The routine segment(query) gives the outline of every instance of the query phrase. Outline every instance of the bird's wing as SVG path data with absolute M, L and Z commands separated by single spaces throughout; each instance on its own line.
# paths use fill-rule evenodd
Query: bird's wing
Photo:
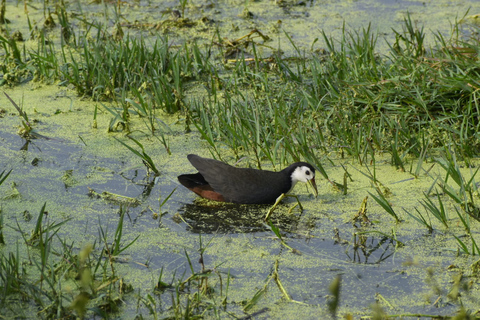
M 217 160 L 203 158 L 193 155 L 189 155 L 188 158 L 192 165 L 196 168 L 215 191 L 223 195 L 226 201 L 230 202 L 245 203 L 272 203 L 280 194 L 288 191 L 288 187 L 282 176 L 277 173 L 246 168 L 237 168 L 229 165 Z

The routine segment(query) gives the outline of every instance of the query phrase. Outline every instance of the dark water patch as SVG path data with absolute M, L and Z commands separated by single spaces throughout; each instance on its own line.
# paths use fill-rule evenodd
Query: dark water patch
M 188 225 L 187 230 L 194 233 L 208 234 L 213 233 L 245 233 L 260 232 L 270 230 L 264 219 L 267 211 L 271 207 L 268 205 L 244 205 L 221 203 L 199 204 L 200 200 L 195 203 L 183 205 L 179 210 Z M 282 214 L 274 214 L 272 218 L 273 223 L 286 232 L 292 229 L 297 225 L 299 218 L 293 214 L 288 215 Z

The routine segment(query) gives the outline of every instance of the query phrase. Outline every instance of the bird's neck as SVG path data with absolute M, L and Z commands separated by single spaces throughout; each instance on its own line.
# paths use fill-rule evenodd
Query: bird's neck
M 298 167 L 292 165 L 282 170 L 285 171 L 285 174 L 288 178 L 290 183 L 290 187 L 288 191 L 286 192 L 288 193 L 293 189 L 298 181 L 299 181 L 296 175 L 296 171 Z

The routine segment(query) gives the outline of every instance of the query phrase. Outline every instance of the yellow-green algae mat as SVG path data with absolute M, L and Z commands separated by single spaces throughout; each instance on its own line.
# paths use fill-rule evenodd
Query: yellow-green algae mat
M 254 315 L 259 318 L 296 319 L 317 319 L 329 316 L 328 304 L 332 297 L 329 285 L 340 275 L 340 297 L 337 315 L 372 316 L 372 304 L 377 313 L 451 315 L 460 310 L 460 300 L 466 310 L 478 311 L 479 283 L 475 263 L 479 257 L 459 254 L 459 245 L 454 236 L 464 234 L 452 202 L 442 196 L 451 224 L 448 230 L 431 216 L 432 233 L 405 213 L 426 212 L 420 203 L 438 176 L 445 180 L 446 173 L 437 163 L 425 162 L 417 179 L 409 173 L 396 170 L 389 155 L 377 155 L 375 161 L 362 166 L 356 161 L 340 158 L 334 153 L 327 155 L 333 164 L 326 162 L 325 167 L 331 180 L 342 183 L 346 168 L 350 176 L 346 196 L 318 175 L 319 196 L 315 199 L 303 185 L 297 185 L 293 192 L 299 196 L 305 210 L 286 213 L 296 200 L 287 199 L 274 212 L 270 221 L 280 229 L 284 245 L 262 220 L 269 206 L 218 204 L 197 200 L 195 195 L 177 183 L 176 175 L 194 171 L 185 156 L 192 151 L 209 157 L 206 146 L 197 133 L 184 134 L 178 118 L 164 115 L 163 119 L 173 131 L 169 136 L 172 156 L 155 140 L 134 132 L 162 174 L 157 177 L 148 176 L 142 161 L 113 138 L 130 143 L 121 132 L 106 133 L 110 116 L 101 110 L 97 116 L 97 129 L 93 129 L 92 104 L 78 100 L 70 92 L 60 92 L 54 87 L 38 88 L 30 93 L 28 85 L 22 90 L 6 91 L 14 101 L 22 101 L 38 136 L 27 143 L 17 133 L 20 123 L 17 113 L 4 99 L 0 131 L 0 171 L 13 170 L 0 188 L 4 243 L 0 248 L 3 258 L 18 252 L 19 262 L 27 271 L 29 281 L 38 285 L 42 279 L 36 266 L 41 259 L 38 247 L 25 245 L 35 227 L 40 210 L 46 202 L 44 225 L 64 222 L 51 239 L 55 254 L 49 256 L 55 265 L 74 263 L 62 256 L 61 240 L 68 243 L 75 255 L 94 244 L 99 251 L 103 246 L 102 233 L 107 234 L 108 247 L 113 240 L 120 217 L 124 211 L 121 245 L 134 243 L 113 260 L 114 281 L 96 285 L 97 295 L 108 288 L 120 296 L 118 316 L 125 319 L 140 315 L 147 317 L 156 312 L 165 316 L 173 314 L 172 302 L 176 298 L 195 294 L 194 286 L 181 283 L 194 273 L 209 270 L 208 287 L 213 290 L 202 298 L 216 306 L 203 316 L 213 318 L 215 309 L 220 317 Z M 388 202 L 402 220 L 398 224 L 369 194 L 377 195 L 368 174 L 373 169 L 383 191 L 389 190 Z M 80 294 L 79 280 L 67 272 L 58 279 L 67 306 Z M 15 302 L 10 313 L 25 317 L 39 311 L 34 303 Z M 353 220 L 368 195 L 364 212 L 372 224 L 367 226 Z M 134 200 L 130 203 L 116 199 L 92 196 L 92 189 L 96 195 L 111 194 Z M 478 223 L 472 220 L 472 233 L 478 240 Z M 460 170 L 469 179 L 474 171 L 465 167 Z M 159 290 L 159 274 L 163 283 L 174 285 Z M 138 119 L 132 119 L 132 128 L 136 127 Z M 162 202 L 177 187 L 167 202 Z M 414 168 L 418 160 L 411 160 Z

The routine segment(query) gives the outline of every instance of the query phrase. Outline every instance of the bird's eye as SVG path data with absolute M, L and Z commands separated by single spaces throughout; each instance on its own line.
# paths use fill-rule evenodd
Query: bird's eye
M 310 171 L 308 170 L 304 173 L 308 176 L 310 175 Z

